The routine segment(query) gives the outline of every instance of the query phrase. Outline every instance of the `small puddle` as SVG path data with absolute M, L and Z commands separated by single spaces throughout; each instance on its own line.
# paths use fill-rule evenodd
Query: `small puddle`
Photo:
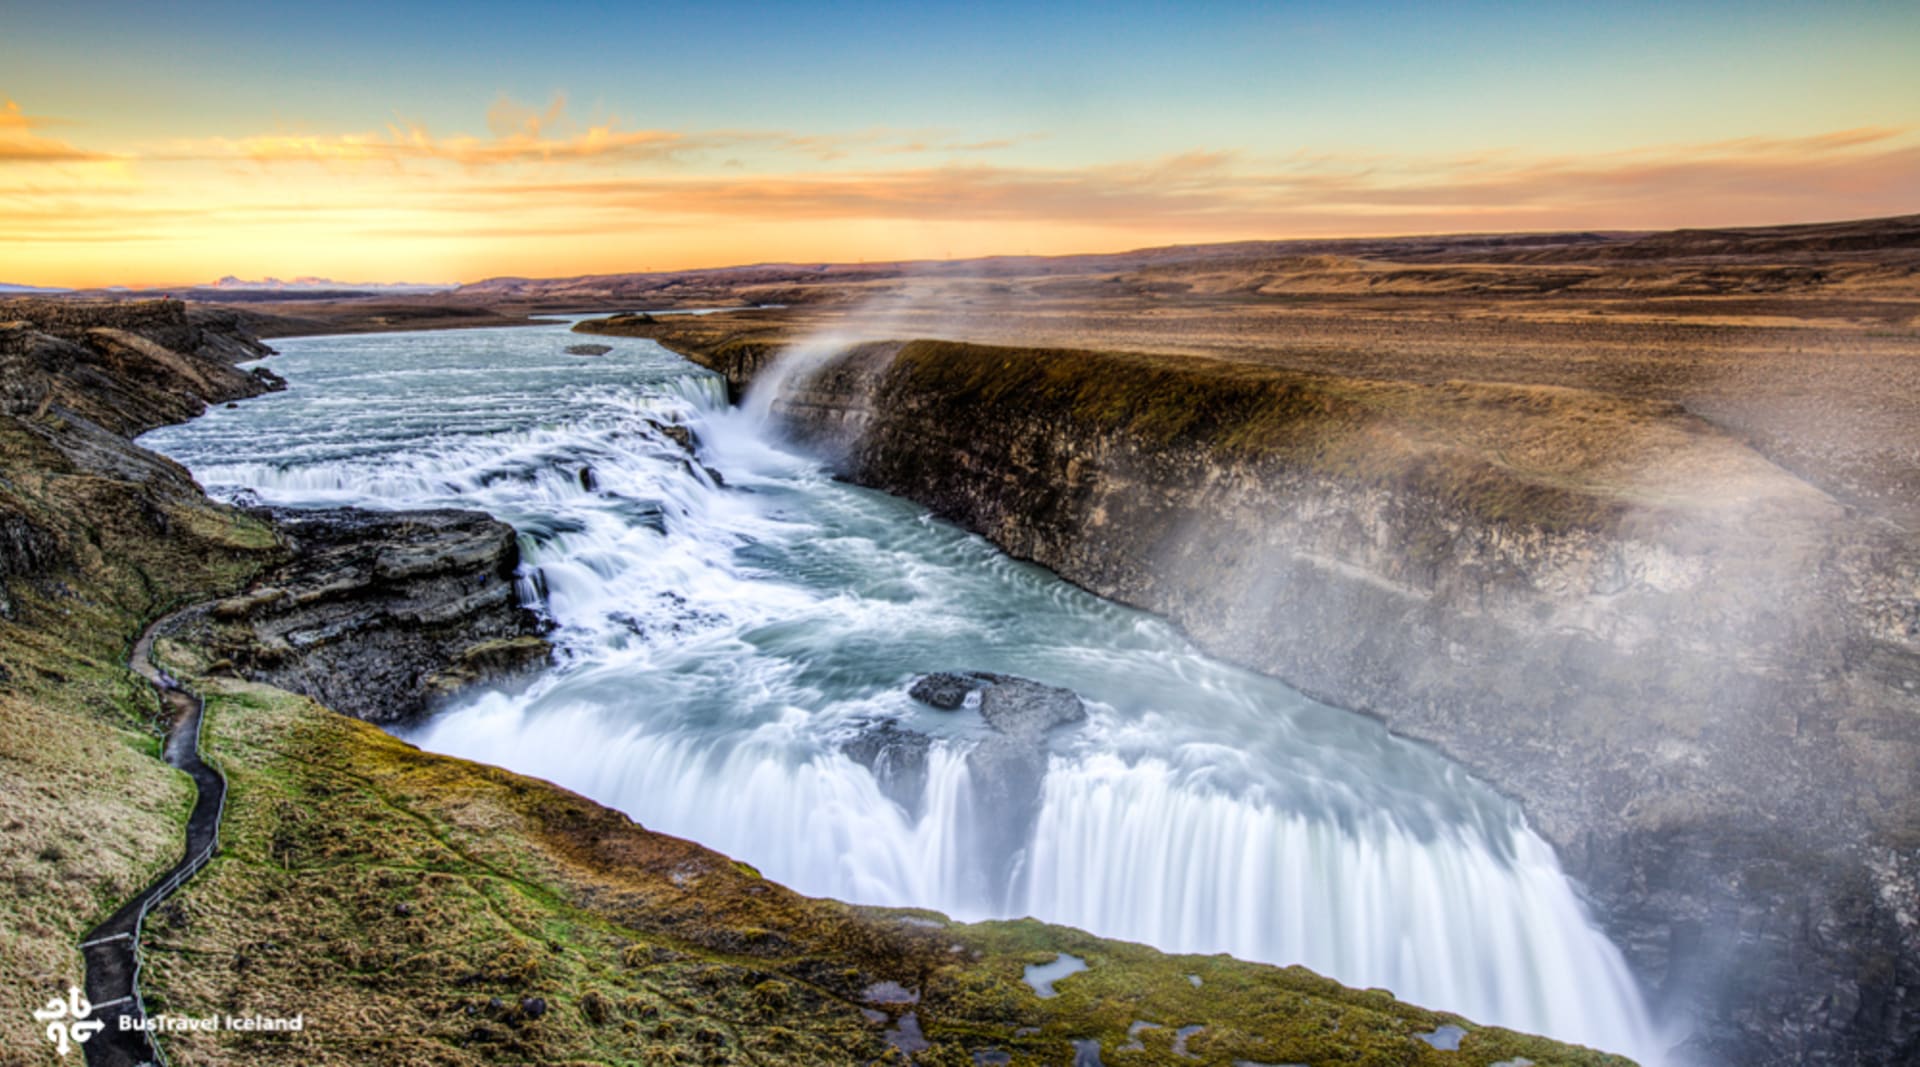
M 1189 1025 L 1178 1028 L 1172 1046 L 1172 1052 L 1177 1056 L 1185 1058 L 1199 1058 L 1187 1051 L 1187 1041 L 1205 1029 L 1205 1025 Z
M 1160 1024 L 1139 1020 L 1130 1023 L 1127 1034 L 1130 1040 L 1120 1047 L 1120 1051 L 1144 1051 L 1144 1044 L 1140 1038 L 1140 1034 L 1145 1030 L 1162 1028 Z
M 1054 984 L 1074 974 L 1087 970 L 1088 966 L 1084 959 L 1061 952 L 1052 962 L 1037 965 L 1029 964 L 1024 968 L 1023 979 L 1041 999 L 1048 999 L 1057 996 Z
M 1073 1067 L 1104 1067 L 1100 1052 L 1100 1042 L 1096 1039 L 1075 1039 L 1071 1041 L 1075 1054 Z
M 899 983 L 889 980 L 871 984 L 863 990 L 863 998 L 868 1004 L 889 1005 L 909 1005 L 918 1003 L 920 999 L 919 993 L 908 989 Z
M 1012 1062 L 1011 1054 L 998 1049 L 976 1050 L 972 1054 L 972 1060 L 976 1067 L 1005 1067 Z
M 895 1028 L 885 1031 L 883 1036 L 889 1045 L 911 1056 L 930 1047 L 930 1043 L 925 1039 L 917 1020 L 917 1013 L 908 1012 L 901 1016 Z
M 1187 979 L 1194 988 L 1200 988 L 1203 984 L 1202 978 L 1196 974 L 1187 974 Z
M 1438 1050 L 1457 1051 L 1462 1038 L 1466 1035 L 1467 1031 L 1455 1025 L 1448 1024 L 1441 1026 L 1430 1032 L 1413 1035 Z

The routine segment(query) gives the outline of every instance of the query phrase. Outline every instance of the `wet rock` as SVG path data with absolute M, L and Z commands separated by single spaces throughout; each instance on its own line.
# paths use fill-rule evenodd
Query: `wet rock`
M 522 1014 L 529 1019 L 538 1019 L 544 1016 L 548 1009 L 547 1003 L 543 998 L 530 996 L 522 999 L 520 1006 Z
M 967 696 L 998 676 L 973 672 L 963 673 L 937 672 L 918 679 L 910 688 L 909 695 L 914 699 L 941 710 L 952 711 L 962 707 Z
M 1415 1037 L 1436 1049 L 1444 1051 L 1456 1051 L 1467 1032 L 1461 1027 L 1450 1024 L 1445 1024 L 1429 1032 L 1415 1033 Z
M 921 1031 L 915 1012 L 908 1012 L 901 1016 L 895 1027 L 887 1030 L 883 1035 L 888 1044 L 909 1056 L 931 1047 Z
M 648 419 L 648 425 L 685 451 L 692 453 L 696 446 L 696 440 L 690 428 L 676 423 L 664 423 Z
M 583 466 L 578 473 L 578 481 L 583 491 L 594 492 L 598 490 L 600 486 L 599 479 L 591 466 Z
M 1020 678 L 1000 676 L 982 690 L 980 712 L 990 726 L 1011 738 L 1037 743 L 1053 728 L 1082 721 L 1086 715 L 1083 702 L 1073 691 Z
M 502 679 L 544 665 L 551 654 L 537 616 L 520 604 L 513 579 L 519 556 L 514 529 L 481 513 L 448 510 L 386 513 L 344 509 L 314 510 L 272 509 L 266 511 L 284 537 L 291 556 L 247 593 L 218 603 L 204 617 L 183 623 L 242 676 L 310 696 L 336 710 L 372 722 L 406 721 L 465 686 Z
M 910 697 L 947 712 L 961 708 L 971 694 L 979 691 L 981 716 L 998 732 L 1023 741 L 1038 742 L 1053 728 L 1085 719 L 1084 703 L 1072 690 L 1048 685 L 1015 676 L 971 671 L 967 672 L 937 672 L 918 679 L 909 690 Z
M 842 750 L 853 760 L 869 769 L 885 794 L 911 816 L 918 817 L 927 778 L 927 763 L 931 740 L 927 735 L 901 727 L 895 720 L 882 720 L 866 725 L 856 737 L 842 746 Z
M 918 1004 L 920 1000 L 920 994 L 893 980 L 883 980 L 869 984 L 862 990 L 861 998 L 869 1004 L 895 1006 Z
M 574 344 L 566 347 L 564 351 L 568 354 L 586 356 L 600 356 L 612 351 L 612 346 L 603 344 Z

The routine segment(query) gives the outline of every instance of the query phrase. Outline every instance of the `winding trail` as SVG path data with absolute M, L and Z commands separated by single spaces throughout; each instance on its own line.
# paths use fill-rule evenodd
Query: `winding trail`
M 163 747 L 166 762 L 192 776 L 199 794 L 186 826 L 186 846 L 181 860 L 84 937 L 82 944 L 86 970 L 86 996 L 93 1006 L 92 1018 L 103 1022 L 104 1028 L 83 1045 L 88 1067 L 134 1067 L 167 1062 L 150 1035 L 142 1029 L 121 1029 L 123 1017 L 143 1023 L 147 1016 L 138 986 L 140 929 L 146 915 L 200 870 L 218 850 L 218 833 L 228 786 L 223 776 L 200 758 L 199 744 L 204 701 L 151 662 L 155 634 L 194 606 L 164 615 L 141 632 L 129 658 L 129 667 L 152 684 L 164 705 L 174 712 L 174 724 Z

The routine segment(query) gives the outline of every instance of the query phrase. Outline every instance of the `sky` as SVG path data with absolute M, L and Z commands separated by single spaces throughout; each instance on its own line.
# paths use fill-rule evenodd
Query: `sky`
M 56 286 L 185 285 L 225 276 L 431 282 L 679 269 L 770 261 L 851 261 L 1110 251 L 1175 243 L 1387 234 L 1751 225 L 1920 213 L 1920 3 L 1286 3 L 670 3 L 107 3 L 0 0 L 0 282 Z

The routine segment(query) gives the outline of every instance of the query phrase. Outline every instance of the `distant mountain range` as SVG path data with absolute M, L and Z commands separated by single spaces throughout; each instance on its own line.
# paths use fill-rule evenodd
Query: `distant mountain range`
M 195 285 L 127 287 L 109 286 L 78 290 L 60 287 L 43 287 L 0 282 L 0 295 L 52 295 L 68 293 L 134 295 L 166 293 L 175 294 L 251 294 L 274 293 L 292 297 L 315 294 L 406 295 L 445 292 L 458 288 L 453 284 L 391 283 L 351 283 L 304 275 L 288 281 L 271 277 L 255 281 L 228 275 L 211 284 Z
M 218 290 L 269 291 L 294 293 L 323 291 L 330 292 L 347 291 L 390 294 L 432 293 L 452 290 L 458 286 L 451 284 L 393 283 L 364 283 L 340 282 L 331 279 L 307 276 L 286 280 L 270 277 L 257 281 L 251 281 L 228 275 L 209 286 L 195 287 Z

